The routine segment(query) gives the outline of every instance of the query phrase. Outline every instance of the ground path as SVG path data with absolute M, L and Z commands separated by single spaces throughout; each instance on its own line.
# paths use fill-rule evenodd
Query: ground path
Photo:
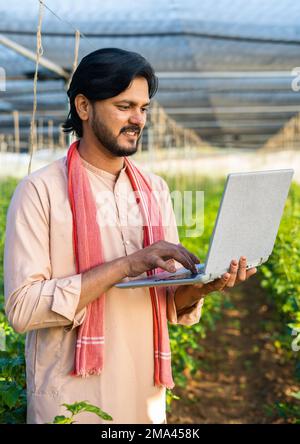
M 168 415 L 168 423 L 279 423 L 288 422 L 280 416 L 276 408 L 269 408 L 277 402 L 290 402 L 294 400 L 289 394 L 300 390 L 294 378 L 294 363 L 286 359 L 283 352 L 275 347 L 271 332 L 277 328 L 276 313 L 274 308 L 267 300 L 264 292 L 260 287 L 256 276 L 253 281 L 239 286 L 231 292 L 231 300 L 233 308 L 224 310 L 224 316 L 218 323 L 215 331 L 207 333 L 207 337 L 201 342 L 205 350 L 196 352 L 200 363 L 200 368 L 195 377 L 190 377 L 186 389 L 175 389 L 174 393 L 179 395 L 181 399 L 173 402 L 172 413 Z

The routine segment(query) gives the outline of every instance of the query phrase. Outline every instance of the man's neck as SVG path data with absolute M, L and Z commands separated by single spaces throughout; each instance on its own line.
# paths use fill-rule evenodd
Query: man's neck
M 104 148 L 102 149 L 91 142 L 87 143 L 83 137 L 80 141 L 78 149 L 80 156 L 86 161 L 95 167 L 103 170 L 115 175 L 118 175 L 121 170 L 124 166 L 124 158 L 114 156 L 105 150 Z

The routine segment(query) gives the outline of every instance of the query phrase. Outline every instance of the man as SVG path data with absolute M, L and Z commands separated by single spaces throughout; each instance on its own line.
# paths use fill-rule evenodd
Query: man
M 123 279 L 149 274 L 156 268 L 174 272 L 175 262 L 193 271 L 199 260 L 179 243 L 178 236 L 167 185 L 160 177 L 140 171 L 128 158 L 137 151 L 138 142 L 145 124 L 150 101 L 157 88 L 157 80 L 149 63 L 139 54 L 114 48 L 98 50 L 84 57 L 73 76 L 68 93 L 70 101 L 70 112 L 64 127 L 66 131 L 75 132 L 79 140 L 71 145 L 67 156 L 33 173 L 21 181 L 14 194 L 8 213 L 5 252 L 5 282 L 6 312 L 11 324 L 17 332 L 27 333 L 26 346 L 27 388 L 28 402 L 27 423 L 50 423 L 55 416 L 66 413 L 62 404 L 85 400 L 109 413 L 115 423 L 165 423 L 165 387 L 173 387 L 167 323 L 191 325 L 199 321 L 203 297 L 211 291 L 222 290 L 248 278 L 255 270 L 246 271 L 246 260 L 234 261 L 229 271 L 220 279 L 211 284 L 162 288 L 118 289 L 113 285 Z M 133 190 L 136 194 L 136 202 L 141 218 L 138 225 L 125 223 L 128 197 Z M 102 422 L 97 416 L 85 413 L 78 416 L 78 421 L 83 423 Z M 163 198 L 161 202 L 151 199 L 154 191 Z M 108 217 L 103 208 L 107 208 L 106 195 L 110 198 Z M 171 221 L 166 222 L 166 208 L 171 214 Z

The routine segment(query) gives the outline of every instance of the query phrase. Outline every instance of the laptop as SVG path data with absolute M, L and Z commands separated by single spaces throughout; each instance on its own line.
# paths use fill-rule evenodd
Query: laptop
M 196 265 L 197 273 L 193 273 L 182 266 L 175 273 L 161 272 L 148 277 L 131 279 L 127 278 L 114 286 L 121 288 L 149 287 L 175 285 L 190 285 L 196 283 L 207 283 L 219 278 L 229 270 L 232 258 L 239 260 L 241 256 L 247 257 L 247 269 L 257 267 L 267 261 L 272 252 L 292 179 L 294 171 L 293 169 L 282 169 L 265 171 L 233 173 L 228 175 L 211 239 L 205 263 Z

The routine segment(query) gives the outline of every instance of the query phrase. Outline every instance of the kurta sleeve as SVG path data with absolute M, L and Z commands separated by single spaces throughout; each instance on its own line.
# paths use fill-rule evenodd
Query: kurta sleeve
M 201 299 L 191 307 L 184 308 L 177 312 L 174 295 L 178 286 L 169 286 L 167 289 L 167 316 L 168 320 L 171 324 L 192 325 L 198 323 L 200 319 L 204 298 Z M 167 183 L 161 178 L 162 186 L 162 190 L 160 195 L 162 212 L 162 217 L 164 225 L 165 236 L 165 240 L 172 243 L 177 244 L 180 242 L 178 232 L 176 220 L 172 205 L 170 193 Z M 177 269 L 183 266 L 175 261 L 175 265 Z
M 25 177 L 18 185 L 11 201 L 7 215 L 6 236 L 4 254 L 4 273 L 5 309 L 9 322 L 17 332 L 24 333 L 31 330 L 59 326 L 73 328 L 81 324 L 84 320 L 86 312 L 86 308 L 75 314 L 79 302 L 81 289 L 81 274 L 74 275 L 61 278 L 52 278 L 49 242 L 49 201 L 46 196 L 42 194 L 37 184 Z

